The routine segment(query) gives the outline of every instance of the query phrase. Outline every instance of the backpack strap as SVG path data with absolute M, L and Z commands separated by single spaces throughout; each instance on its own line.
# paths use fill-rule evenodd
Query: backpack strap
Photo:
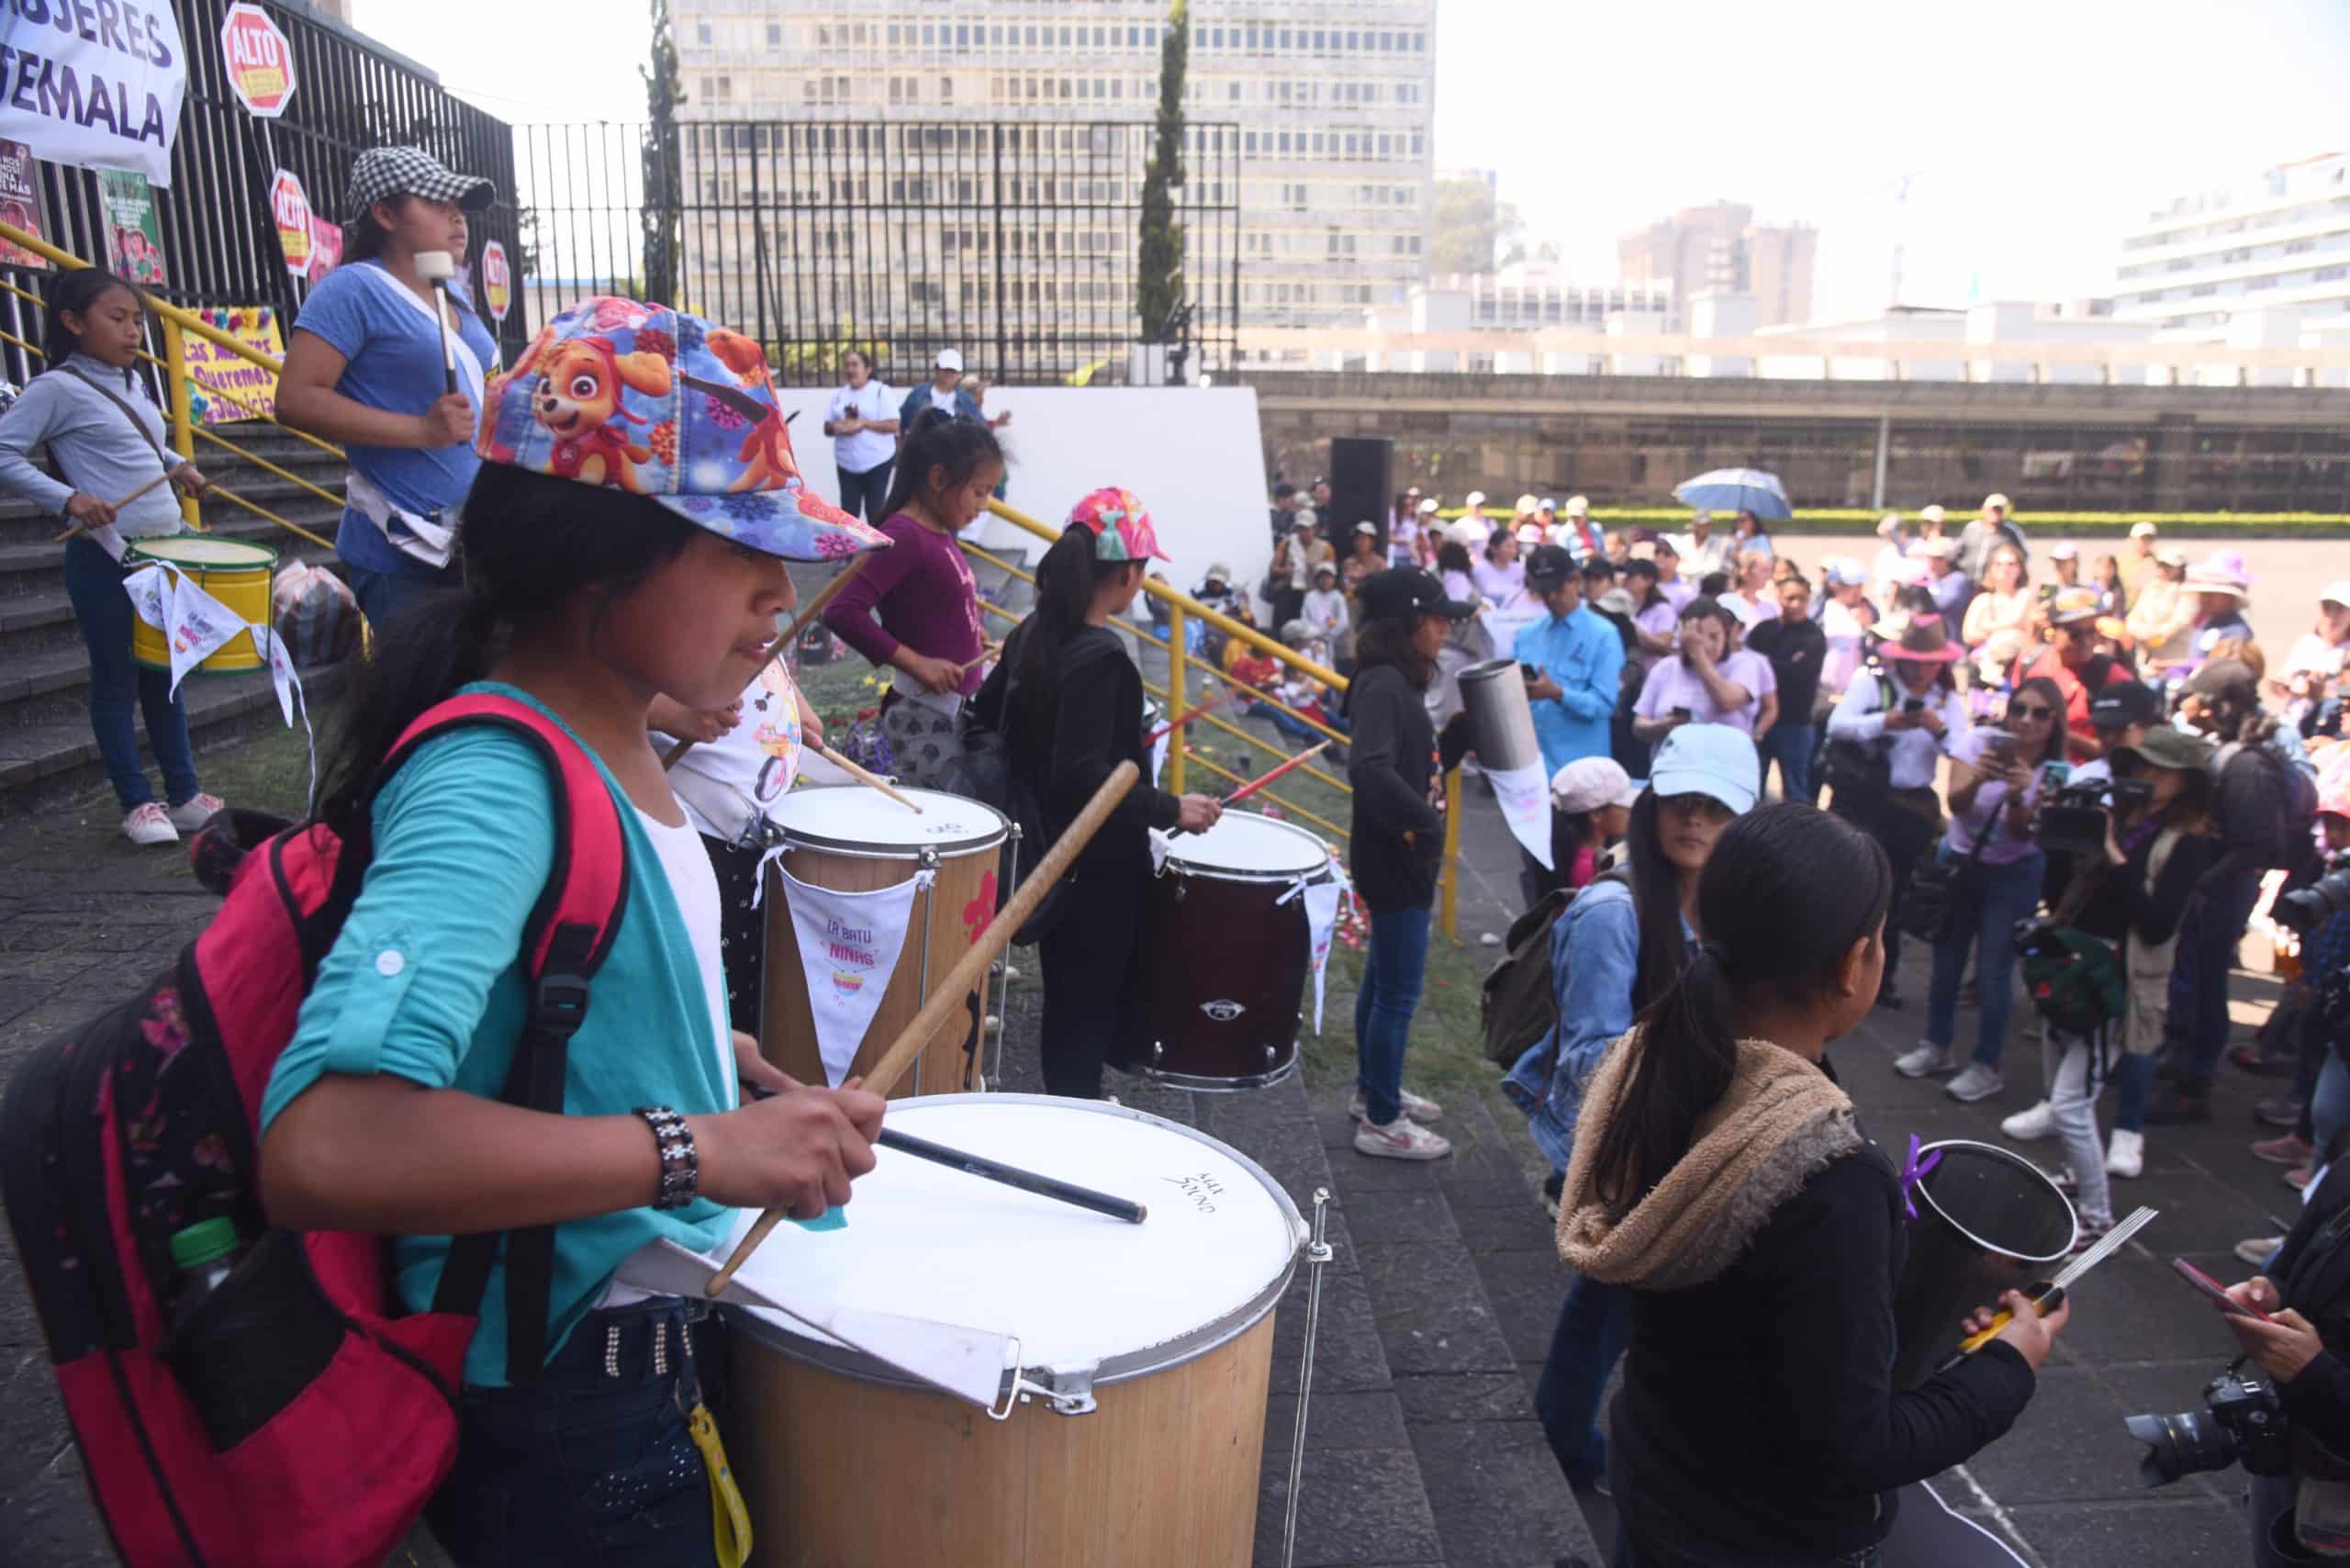
M 500 1098 L 505 1103 L 559 1115 L 564 1110 L 568 1041 L 587 1017 L 591 980 L 610 951 L 625 911 L 629 876 L 627 845 L 616 803 L 593 759 L 558 722 L 531 705 L 495 694 L 475 693 L 443 701 L 421 715 L 395 744 L 372 786 L 371 796 L 428 740 L 475 725 L 494 725 L 530 741 L 548 768 L 556 830 L 554 866 L 524 929 L 520 951 L 532 998 L 531 1013 Z M 436 1290 L 433 1311 L 476 1315 L 502 1239 L 507 1258 L 507 1375 L 514 1386 L 536 1383 L 545 1361 L 555 1230 L 551 1224 L 506 1233 L 478 1233 L 454 1238 Z

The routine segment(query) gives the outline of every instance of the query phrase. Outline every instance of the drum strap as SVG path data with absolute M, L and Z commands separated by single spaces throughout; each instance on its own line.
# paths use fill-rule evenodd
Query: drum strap
M 155 436 L 127 400 L 70 364 L 59 367 L 106 398 L 120 409 L 132 427 L 145 441 L 167 474 L 174 465 L 164 454 Z

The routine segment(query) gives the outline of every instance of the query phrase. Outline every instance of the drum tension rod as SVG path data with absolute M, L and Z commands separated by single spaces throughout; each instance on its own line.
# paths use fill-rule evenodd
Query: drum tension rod
M 1281 1568 L 1292 1568 L 1299 1515 L 1301 1482 L 1325 1269 L 1335 1255 L 1326 1235 L 1326 1213 L 1331 1195 L 1326 1187 L 1315 1190 L 1311 1240 L 1304 1252 L 1309 1265 L 1307 1313 L 1289 1471 Z

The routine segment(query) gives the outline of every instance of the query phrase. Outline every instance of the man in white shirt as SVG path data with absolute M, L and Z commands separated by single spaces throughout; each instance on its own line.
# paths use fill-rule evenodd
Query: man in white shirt
M 863 351 L 852 349 L 842 357 L 845 384 L 833 394 L 822 427 L 823 433 L 834 438 L 842 510 L 878 526 L 893 471 L 898 427 L 893 390 L 872 375 L 872 362 Z
M 1694 585 L 1713 573 L 1725 570 L 1729 542 L 1712 535 L 1711 511 L 1700 509 L 1693 514 L 1689 533 L 1673 541 L 1680 561 L 1681 575 Z

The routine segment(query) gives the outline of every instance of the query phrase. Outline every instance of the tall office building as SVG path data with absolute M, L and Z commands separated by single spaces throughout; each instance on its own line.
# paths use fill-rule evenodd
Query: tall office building
M 831 129 L 853 146 L 856 130 L 917 121 L 970 123 L 974 135 L 943 150 L 938 180 L 919 169 L 793 185 L 795 199 L 881 207 L 912 189 L 961 210 L 908 210 L 893 221 L 923 228 L 892 252 L 937 274 L 922 280 L 943 309 L 986 303 L 1002 283 L 1016 330 L 1044 330 L 1061 307 L 1114 312 L 1130 274 L 1135 214 L 1158 89 L 1164 0 L 676 0 L 673 16 L 687 103 L 682 120 L 773 121 Z M 1433 198 L 1434 0 L 1192 0 L 1186 112 L 1197 152 L 1193 179 L 1230 178 L 1209 195 L 1230 211 L 1229 257 L 1192 252 L 1190 269 L 1238 278 L 1238 325 L 1304 326 L 1359 324 L 1365 308 L 1399 303 L 1426 273 Z M 995 151 L 1008 140 L 1079 207 L 1058 232 L 995 235 L 988 220 Z M 687 136 L 687 186 L 706 201 L 746 202 L 742 162 Z M 800 232 L 776 237 L 779 263 L 825 275 L 851 263 Z M 1072 278 L 1065 263 L 1068 249 L 1127 265 Z M 1076 130 L 1091 161 L 1070 165 L 1069 129 L 1129 121 L 1132 131 Z M 1237 144 L 1211 150 L 1199 138 L 1220 123 Z M 984 127 L 1018 127 L 1010 139 Z
M 1757 299 L 1757 327 L 1799 323 L 1809 319 L 1817 230 L 1807 226 L 1757 226 L 1751 205 L 1719 203 L 1684 209 L 1618 240 L 1619 273 L 1625 284 L 1670 282 L 1673 310 L 1669 330 L 1684 330 L 1687 301 L 1703 293 L 1752 294 Z
M 2112 312 L 2118 321 L 2152 323 L 2158 342 L 2239 342 L 2241 346 L 2279 346 L 2297 340 L 2302 327 L 2337 327 L 2350 309 L 2350 154 L 2333 153 L 2277 167 L 2231 187 L 2176 198 L 2121 238 Z

